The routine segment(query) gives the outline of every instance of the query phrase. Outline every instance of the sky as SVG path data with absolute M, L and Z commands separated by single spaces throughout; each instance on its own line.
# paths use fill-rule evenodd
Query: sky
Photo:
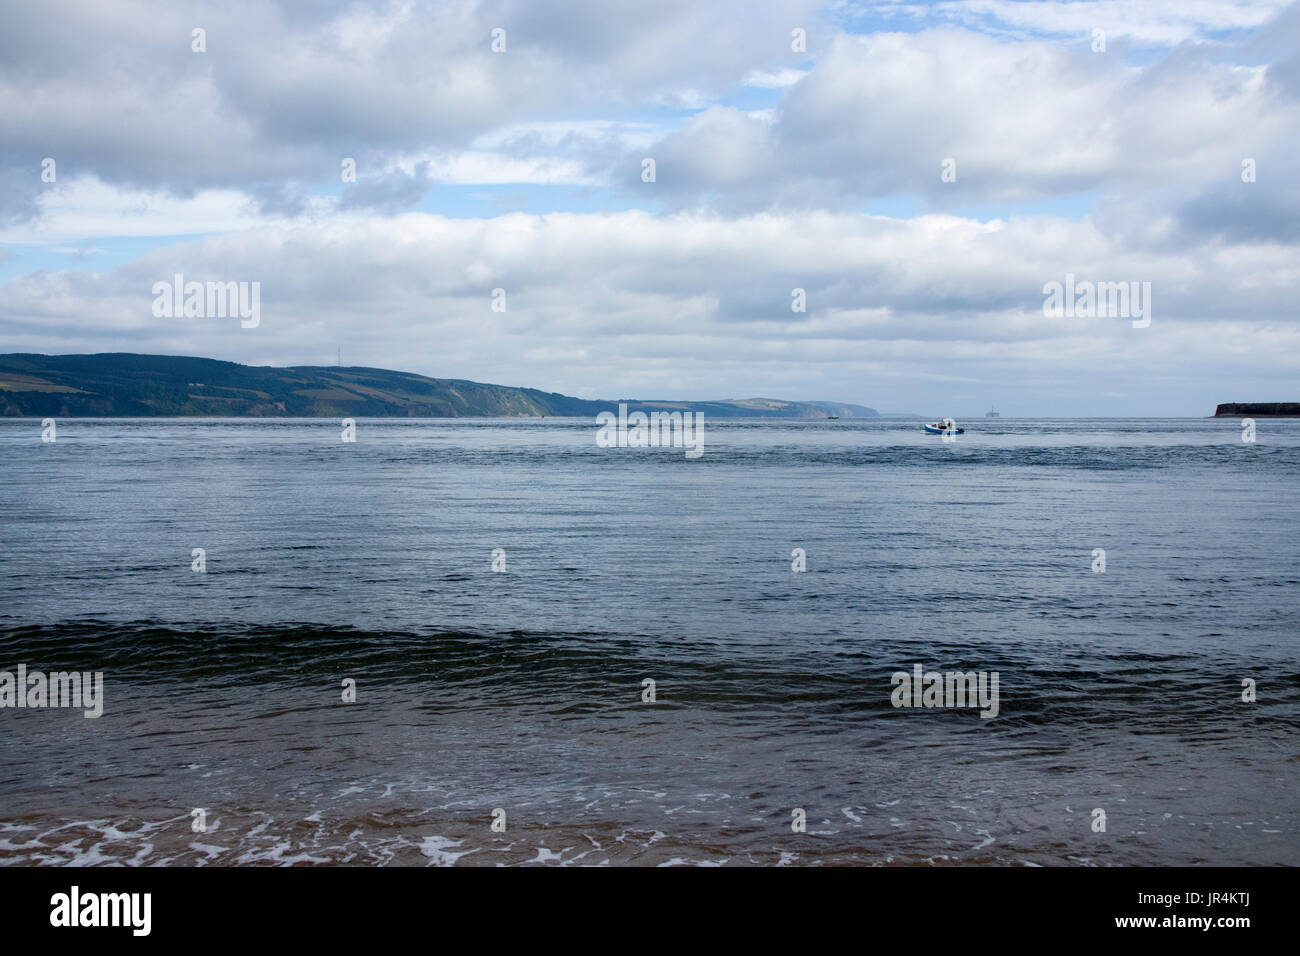
M 1300 401 L 1300 4 L 1281 0 L 975 0 L 931 3 L 788 0 L 448 0 L 444 2 L 0 2 L 0 352 L 177 354 L 281 366 L 357 364 L 610 399 L 766 397 L 853 402 L 884 410 L 974 417 L 993 405 L 1007 416 L 1210 415 L 1219 401 Z M 261 319 L 156 315 L 155 282 L 258 282 Z M 1045 308 L 1048 289 L 1067 278 L 1145 292 L 1146 317 Z

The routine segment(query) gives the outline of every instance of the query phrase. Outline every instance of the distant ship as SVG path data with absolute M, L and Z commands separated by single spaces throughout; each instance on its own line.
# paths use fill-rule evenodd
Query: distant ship
M 986 418 L 1000 418 L 1000 414 L 992 408 L 984 414 Z

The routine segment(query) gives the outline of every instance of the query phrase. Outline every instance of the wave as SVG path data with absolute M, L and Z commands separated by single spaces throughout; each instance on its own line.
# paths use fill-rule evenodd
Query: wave
M 808 726 L 879 717 L 899 721 L 937 718 L 931 710 L 893 706 L 891 675 L 920 663 L 926 671 L 998 671 L 1000 678 L 998 719 L 980 721 L 974 709 L 955 709 L 939 717 L 982 731 L 1013 733 L 1019 728 L 1119 723 L 1136 730 L 1233 734 L 1300 729 L 1300 669 L 1241 651 L 1208 663 L 1202 654 L 1156 653 L 1093 646 L 1066 649 L 1024 644 L 996 648 L 957 639 L 844 639 L 815 647 L 664 639 L 651 636 L 611 637 L 599 633 L 398 631 L 299 623 L 259 626 L 220 624 L 175 626 L 160 621 L 114 622 L 78 620 L 59 624 L 0 628 L 0 669 L 26 663 L 29 669 L 104 671 L 106 682 L 148 689 L 152 685 L 313 685 L 352 677 L 399 699 L 431 710 L 526 706 L 561 715 L 627 711 L 640 707 L 643 679 L 656 680 L 658 705 L 665 710 L 695 709 L 762 720 L 773 714 L 796 715 Z M 1259 701 L 1251 706 L 1241 703 L 1241 678 L 1257 678 Z

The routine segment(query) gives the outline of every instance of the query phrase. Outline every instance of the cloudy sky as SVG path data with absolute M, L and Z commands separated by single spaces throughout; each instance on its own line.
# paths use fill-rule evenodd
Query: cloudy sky
M 1008 415 L 1207 415 L 1219 401 L 1300 400 L 1300 5 L 1283 0 L 1129 0 L 822 3 L 800 0 L 505 0 L 353 3 L 0 1 L 0 352 L 137 352 L 197 355 L 258 364 L 334 364 L 378 366 L 598 397 L 839 399 L 891 410 L 972 416 L 994 403 Z M 179 272 L 188 280 L 261 282 L 261 325 L 243 329 L 238 319 L 154 317 L 152 285 Z M 1080 281 L 1152 283 L 1149 327 L 1119 317 L 1045 316 L 1043 287 L 1071 273 Z M 792 311 L 793 289 L 804 289 L 807 311 Z M 493 289 L 505 289 L 505 311 L 492 311 Z

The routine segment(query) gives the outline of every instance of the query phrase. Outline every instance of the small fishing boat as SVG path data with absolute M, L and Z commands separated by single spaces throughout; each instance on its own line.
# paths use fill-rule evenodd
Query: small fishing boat
M 927 434 L 964 434 L 964 429 L 957 426 L 954 420 L 950 418 L 946 418 L 937 422 L 924 424 L 924 429 Z

